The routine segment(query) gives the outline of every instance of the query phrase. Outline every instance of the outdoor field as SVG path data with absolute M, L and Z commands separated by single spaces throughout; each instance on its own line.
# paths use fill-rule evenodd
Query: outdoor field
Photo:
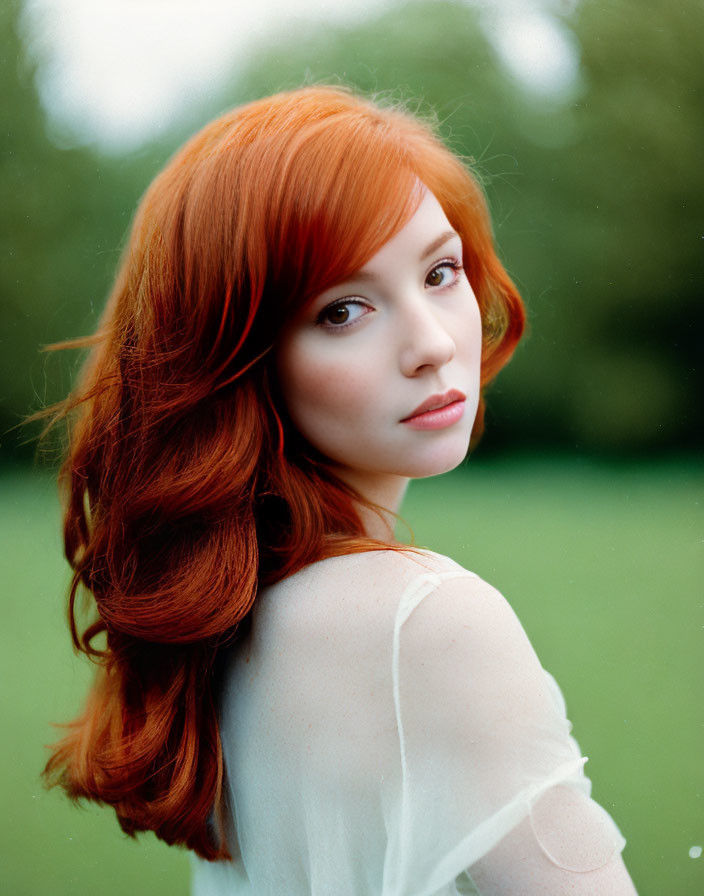
M 704 860 L 693 847 L 704 846 L 704 663 L 702 647 L 704 629 L 702 493 L 704 469 L 686 460 L 639 465 L 601 464 L 593 461 L 538 458 L 490 462 L 477 459 L 452 475 L 413 484 L 402 511 L 419 544 L 449 555 L 499 588 L 515 608 L 543 663 L 562 686 L 597 798 L 612 814 L 629 842 L 623 855 L 641 896 L 693 896 L 704 891 Z M 160 844 L 150 835 L 131 842 L 119 829 L 111 809 L 72 807 L 60 792 L 45 792 L 38 776 L 45 760 L 44 745 L 56 738 L 50 722 L 68 720 L 78 708 L 90 674 L 86 661 L 72 657 L 64 611 L 68 569 L 62 558 L 58 504 L 52 477 L 44 472 L 0 472 L 0 533 L 3 562 L 1 651 L 2 677 L 3 860 L 0 866 L 0 893 L 10 896 L 162 896 L 186 896 L 190 885 L 187 853 Z

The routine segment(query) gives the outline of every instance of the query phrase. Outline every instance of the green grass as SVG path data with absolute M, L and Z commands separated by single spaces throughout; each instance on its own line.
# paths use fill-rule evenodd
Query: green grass
M 595 797 L 609 809 L 629 841 L 624 856 L 641 895 L 687 896 L 704 891 L 704 858 L 689 859 L 689 847 L 704 844 L 704 703 L 700 694 L 704 683 L 704 579 L 701 466 L 686 462 L 644 466 L 605 466 L 576 461 L 537 459 L 471 465 L 451 475 L 412 484 L 402 512 L 419 543 L 451 556 L 498 587 L 515 607 L 542 661 L 563 686 L 576 735 L 589 762 Z M 47 744 L 57 737 L 49 723 L 75 715 L 90 674 L 86 663 L 72 657 L 64 614 L 68 570 L 61 556 L 59 512 L 52 480 L 44 474 L 6 471 L 0 475 L 0 541 L 3 563 L 1 648 L 3 805 L 0 892 L 18 896 L 145 894 L 183 896 L 188 893 L 188 858 L 182 851 L 167 848 L 150 835 L 133 841 L 122 835 L 110 809 L 72 807 L 59 792 L 45 792 L 39 778 Z

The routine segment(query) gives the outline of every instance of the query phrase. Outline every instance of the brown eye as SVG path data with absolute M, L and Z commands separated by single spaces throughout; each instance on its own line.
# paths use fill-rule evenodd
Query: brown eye
M 431 270 L 426 279 L 426 286 L 433 287 L 441 287 L 453 285 L 457 278 L 457 274 L 462 268 L 461 264 L 455 261 L 448 260 L 441 263 Z
M 443 278 L 442 269 L 438 267 L 429 273 L 427 280 L 429 286 L 438 286 L 442 284 Z
M 353 324 L 372 310 L 371 307 L 364 302 L 353 299 L 347 299 L 336 304 L 333 304 L 322 310 L 317 319 L 317 324 L 328 329 L 336 329 L 341 330 L 348 326 Z
M 332 307 L 326 311 L 326 317 L 329 322 L 333 324 L 344 324 L 349 318 L 350 313 L 347 305 L 342 304 Z

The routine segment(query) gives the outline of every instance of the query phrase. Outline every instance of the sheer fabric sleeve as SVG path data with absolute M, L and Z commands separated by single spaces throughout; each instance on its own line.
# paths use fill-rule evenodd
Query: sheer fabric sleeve
M 459 569 L 420 576 L 402 595 L 395 620 L 392 666 L 395 709 L 401 755 L 401 788 L 397 826 L 391 833 L 385 892 L 422 895 L 457 891 L 444 889 L 462 873 L 474 867 L 488 892 L 533 894 L 597 892 L 580 888 L 579 877 L 619 866 L 623 871 L 623 888 L 598 890 L 622 894 L 635 892 L 618 855 L 626 843 L 610 816 L 590 798 L 590 783 L 583 770 L 584 759 L 571 735 L 560 688 L 542 668 L 516 616 L 502 596 L 475 575 Z M 600 876 L 616 881 L 620 872 L 605 871 Z M 502 843 L 514 846 L 501 852 Z

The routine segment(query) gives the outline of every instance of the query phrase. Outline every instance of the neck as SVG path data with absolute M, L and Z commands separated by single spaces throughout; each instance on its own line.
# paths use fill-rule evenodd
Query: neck
M 366 534 L 370 538 L 391 543 L 395 542 L 394 531 L 396 520 L 395 515 L 399 509 L 409 482 L 408 478 L 395 475 L 367 475 L 362 471 L 339 469 L 335 471 L 340 479 L 355 490 L 364 498 L 377 507 L 371 508 L 359 502 L 356 506 Z

